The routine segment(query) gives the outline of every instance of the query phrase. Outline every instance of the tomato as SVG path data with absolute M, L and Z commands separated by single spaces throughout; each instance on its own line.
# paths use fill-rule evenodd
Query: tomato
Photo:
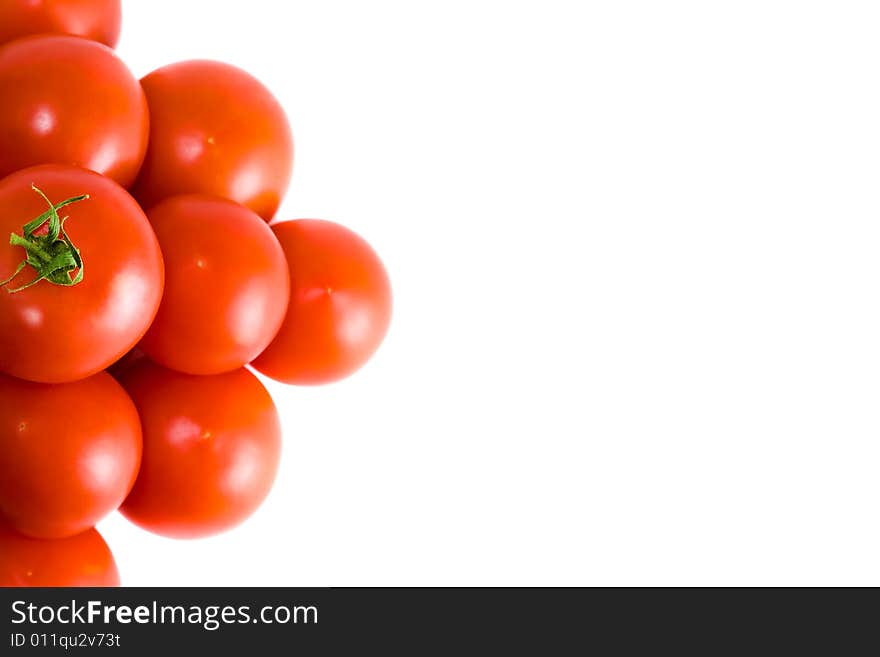
M 46 33 L 74 35 L 101 42 L 112 48 L 118 43 L 121 26 L 121 0 L 0 0 L 0 44 L 25 36 Z
M 148 100 L 151 117 L 150 145 L 134 194 L 146 209 L 168 196 L 189 193 L 202 193 L 220 196 L 242 203 L 267 220 L 274 215 L 289 185 L 293 161 L 293 141 L 287 119 L 281 105 L 260 82 L 242 70 L 219 62 L 197 60 L 171 64 L 148 75 L 141 81 Z
M 381 260 L 364 240 L 348 229 L 332 222 L 317 220 L 295 220 L 272 225 L 286 255 L 290 267 L 291 291 L 287 315 L 280 331 L 267 350 L 253 362 L 253 366 L 267 376 L 286 383 L 308 385 L 332 382 L 350 375 L 367 362 L 382 342 L 390 324 L 392 309 L 392 294 L 389 280 Z
M 135 406 L 120 385 L 108 374 L 103 372 L 82 381 L 60 385 L 36 384 L 0 374 L 0 485 L 0 515 L 8 526 L 25 535 L 37 538 L 65 538 L 91 528 L 122 503 L 135 481 L 141 457 L 141 429 Z
M 267 496 L 274 481 L 280 459 L 281 439 L 279 419 L 271 397 L 254 375 L 244 369 L 215 376 L 201 377 L 173 372 L 149 361 L 143 361 L 121 375 L 121 381 L 136 404 L 142 421 L 144 444 L 142 467 L 134 487 L 121 509 L 126 517 L 143 528 L 161 535 L 177 538 L 196 538 L 218 533 L 239 524 L 254 512 Z
M 99 533 L 93 529 L 67 538 L 50 540 L 27 538 L 0 525 L 0 587 L 115 587 L 120 585 L 119 573 L 111 551 Z
M 145 96 L 138 82 L 111 49 L 97 42 L 71 36 L 37 36 L 14 41 L 0 48 L 0 177 L 29 166 L 46 163 L 68 164 L 87 168 L 108 176 L 127 188 L 134 181 L 145 155 L 149 130 L 148 111 Z
M 35 269 L 27 266 L 0 291 L 0 371 L 37 382 L 61 383 L 81 379 L 106 368 L 133 347 L 148 329 L 162 299 L 163 267 L 159 245 L 148 220 L 133 198 L 113 181 L 89 171 L 58 165 L 46 165 L 21 171 L 0 181 L 0 280 L 14 273 L 27 253 L 24 248 L 8 244 L 10 233 L 22 234 L 23 224 L 47 210 L 47 203 L 30 185 L 35 184 L 54 204 L 87 193 L 90 197 L 65 207 L 59 213 L 68 216 L 64 229 L 79 252 L 84 266 L 80 283 L 67 287 L 44 280 L 24 290 L 12 293 L 7 290 L 24 286 L 36 277 Z
M 164 255 L 166 279 L 164 295 L 156 319 L 139 346 L 150 358 L 172 369 L 191 374 L 215 374 L 238 369 L 255 358 L 271 342 L 283 321 L 289 297 L 289 276 L 284 254 L 270 228 L 252 211 L 232 201 L 200 195 L 185 195 L 170 198 L 156 206 L 148 213 Z

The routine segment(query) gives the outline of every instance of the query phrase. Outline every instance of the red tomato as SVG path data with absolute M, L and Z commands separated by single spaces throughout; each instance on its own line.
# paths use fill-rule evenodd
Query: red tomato
M 114 587 L 120 584 L 119 574 L 112 553 L 101 535 L 94 529 L 63 539 L 47 540 L 24 537 L 4 527 L 0 527 L 0 587 Z
M 289 277 L 285 256 L 272 231 L 255 213 L 236 203 L 215 197 L 187 195 L 169 198 L 152 209 L 148 215 L 158 237 L 165 261 L 165 291 L 157 316 L 140 347 L 150 358 L 172 369 L 186 373 L 206 375 L 232 371 L 251 361 L 266 348 L 278 331 L 284 318 L 289 296 Z
M 141 429 L 135 406 L 122 388 L 109 374 L 100 373 L 92 377 L 73 383 L 57 385 L 35 384 L 0 374 L 0 485 L 0 514 L 8 526 L 25 535 L 37 538 L 64 538 L 87 530 L 120 506 L 134 483 L 141 457 Z
M 127 187 L 134 181 L 146 152 L 149 127 L 146 99 L 138 82 L 111 49 L 94 41 L 68 36 L 38 36 L 14 41 L 0 48 L 0 177 L 29 166 L 46 163 L 68 164 L 87 168 L 108 176 Z
M 188 193 L 204 193 L 231 199 L 248 207 L 267 220 L 274 215 L 289 185 L 293 160 L 293 141 L 287 119 L 281 105 L 262 84 L 244 71 L 223 63 L 197 60 L 171 64 L 148 75 L 141 81 L 150 107 L 151 125 L 149 149 L 134 194 L 146 209 L 169 196 Z
M 335 223 L 317 220 L 297 220 L 272 225 L 289 262 L 291 281 L 290 302 L 284 324 L 273 342 L 253 363 L 254 367 L 267 376 L 286 383 L 306 385 L 332 382 L 350 375 L 366 363 L 382 342 L 390 324 L 392 309 L 392 294 L 389 280 L 382 262 L 370 246 L 355 233 Z
M 118 43 L 121 26 L 121 0 L 0 0 L 0 44 L 24 36 L 46 33 L 74 35 L 101 42 L 112 48 Z
M 91 197 L 63 208 L 59 213 L 69 216 L 64 229 L 80 253 L 84 267 L 82 281 L 70 288 L 44 281 L 24 290 L 10 294 L 7 290 L 23 286 L 37 276 L 33 267 L 25 267 L 0 293 L 0 371 L 31 381 L 57 383 L 78 380 L 106 368 L 133 347 L 146 332 L 160 304 L 163 284 L 163 264 L 158 242 L 144 213 L 131 196 L 111 180 L 89 171 L 56 165 L 49 165 L 23 170 L 0 182 L 0 281 L 13 274 L 25 256 L 25 249 L 8 243 L 11 232 L 21 235 L 23 224 L 47 210 L 47 203 L 30 185 L 35 184 L 54 204 L 85 193 Z
M 244 369 L 209 377 L 200 377 L 173 372 L 149 361 L 144 361 L 121 375 L 121 380 L 137 406 L 143 426 L 144 446 L 142 466 L 134 488 L 120 511 L 134 523 L 154 533 L 175 538 L 193 538 L 206 536 L 230 529 L 250 516 L 269 494 L 280 460 L 281 438 L 279 419 L 271 397 L 254 375 Z

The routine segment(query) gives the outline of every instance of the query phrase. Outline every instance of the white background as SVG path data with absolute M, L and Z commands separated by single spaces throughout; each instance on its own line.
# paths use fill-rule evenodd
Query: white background
M 280 216 L 336 219 L 363 234 L 383 256 L 395 284 L 396 312 L 391 333 L 373 363 L 342 385 L 313 389 L 271 387 L 284 419 L 286 446 L 277 488 L 260 512 L 240 529 L 213 539 L 185 543 L 153 537 L 115 516 L 101 526 L 128 585 L 879 585 L 880 282 L 880 9 L 875 2 L 693 1 L 257 1 L 127 0 L 120 54 L 138 76 L 179 58 L 220 58 L 250 70 L 274 91 L 288 110 L 298 145 L 294 181 Z

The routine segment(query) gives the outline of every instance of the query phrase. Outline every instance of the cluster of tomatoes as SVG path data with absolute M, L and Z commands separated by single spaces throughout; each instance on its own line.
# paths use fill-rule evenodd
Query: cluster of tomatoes
M 204 537 L 232 528 L 253 513 L 268 495 L 278 468 L 281 445 L 279 418 L 269 393 L 246 365 L 279 382 L 303 385 L 323 384 L 349 376 L 370 358 L 385 336 L 391 317 L 391 288 L 381 260 L 364 240 L 339 224 L 318 220 L 274 220 L 293 171 L 293 140 L 285 113 L 271 93 L 251 75 L 227 64 L 199 60 L 166 65 L 138 81 L 114 52 L 121 21 L 120 0 L 0 0 L 0 427 L 0 585 L 112 585 L 119 582 L 112 556 L 93 526 L 117 509 L 143 529 L 174 538 Z

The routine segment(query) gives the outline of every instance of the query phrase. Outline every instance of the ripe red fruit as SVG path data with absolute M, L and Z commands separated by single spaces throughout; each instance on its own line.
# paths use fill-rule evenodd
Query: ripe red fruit
M 284 109 L 265 87 L 249 74 L 235 67 L 219 62 L 197 60 L 177 63 L 159 69 L 143 78 L 142 84 L 148 100 L 151 121 L 149 149 L 133 193 L 146 209 L 169 196 L 192 193 L 215 195 L 241 203 L 268 221 L 273 217 L 289 185 L 293 162 L 293 140 Z
M 120 375 L 120 380 L 135 402 L 142 421 L 144 440 L 143 461 L 137 481 L 120 511 L 131 521 L 149 531 L 174 538 L 204 537 L 227 530 L 241 523 L 255 511 L 270 492 L 279 465 L 281 446 L 280 422 L 271 397 L 256 377 L 245 369 L 214 376 L 195 376 L 177 373 L 145 360 Z
M 37 538 L 65 538 L 87 530 L 119 507 L 132 487 L 139 468 L 142 447 L 140 422 L 134 404 L 122 388 L 109 374 L 103 372 L 82 381 L 59 385 L 36 384 L 0 374 L 0 516 L 7 525 L 22 534 Z
M 383 264 L 369 244 L 349 229 L 331 222 L 315 220 L 298 220 L 274 224 L 272 228 L 280 242 L 287 258 L 291 277 L 291 294 L 286 318 L 277 336 L 266 350 L 253 362 L 253 366 L 265 375 L 282 382 L 301 385 L 329 383 L 350 375 L 366 363 L 382 342 L 390 324 L 392 309 L 392 294 L 389 280 Z
M 97 42 L 70 36 L 36 36 L 9 42 L 0 49 L 0 177 L 30 166 L 48 163 L 72 165 L 89 169 L 110 177 L 124 187 L 131 186 L 140 168 L 147 148 L 149 121 L 146 99 L 138 81 L 111 49 Z
M 153 360 L 171 369 L 192 374 L 209 375 L 235 370 L 250 362 L 269 344 L 281 326 L 289 298 L 289 274 L 284 254 L 270 228 L 250 209 L 228 200 L 200 195 L 186 195 L 169 198 L 150 210 L 149 217 L 160 243 L 165 263 L 165 286 L 163 298 L 154 322 L 139 346 Z
M 120 584 L 118 569 L 111 551 L 99 533 L 93 529 L 67 538 L 50 540 L 29 538 L 18 534 L 0 525 L 0 587 L 114 587 Z
M 22 236 L 24 224 L 47 211 L 47 201 L 31 187 L 33 182 L 54 204 L 86 193 L 90 198 L 66 206 L 59 212 L 68 218 L 63 227 L 80 253 L 84 267 L 82 281 L 72 287 L 57 285 L 45 280 L 12 294 L 8 290 L 23 287 L 36 278 L 36 271 L 28 265 L 4 286 L 0 286 L 0 371 L 28 380 L 51 383 L 73 382 L 105 369 L 131 349 L 146 332 L 160 304 L 163 285 L 163 263 L 158 241 L 143 211 L 126 191 L 106 177 L 78 168 L 56 165 L 46 165 L 22 170 L 0 181 L 0 281 L 12 275 L 27 255 L 25 248 L 9 244 L 11 233 Z
M 40 34 L 63 34 L 82 37 L 100 42 L 112 48 L 116 46 L 120 34 L 122 13 L 121 0 L 1 0 L 0 4 L 0 44 L 24 36 Z

